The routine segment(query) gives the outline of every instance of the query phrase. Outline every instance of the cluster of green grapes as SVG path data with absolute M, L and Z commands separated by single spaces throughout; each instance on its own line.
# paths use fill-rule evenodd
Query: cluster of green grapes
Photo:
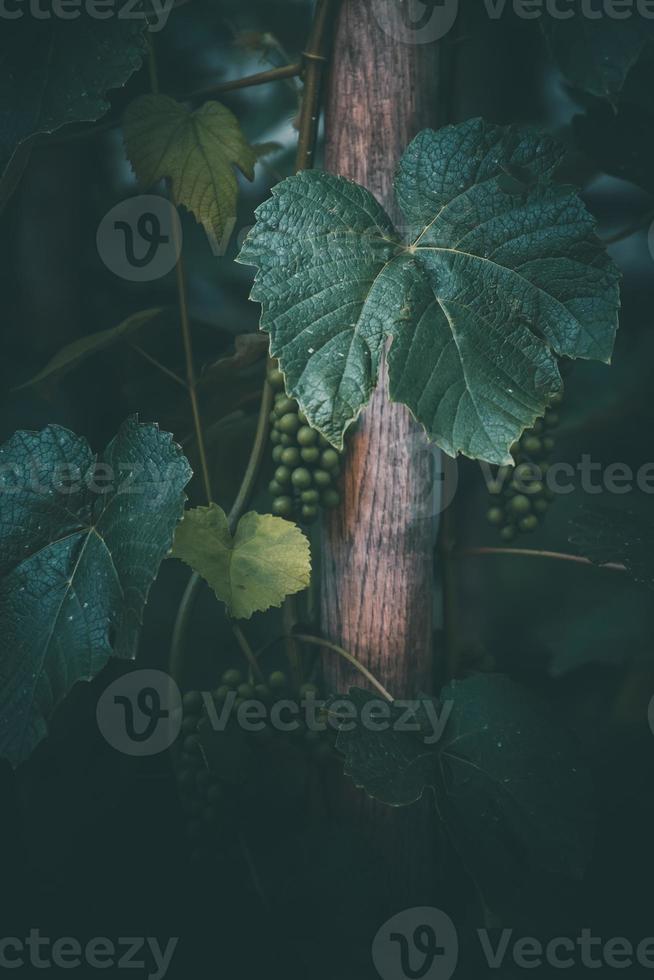
M 268 489 L 273 496 L 272 513 L 285 518 L 295 518 L 305 524 L 311 523 L 317 518 L 320 506 L 329 509 L 337 507 L 340 501 L 339 492 L 335 489 L 340 473 L 340 455 L 325 438 L 307 424 L 307 420 L 294 399 L 288 397 L 285 392 L 283 374 L 276 368 L 271 368 L 268 373 L 268 381 L 275 392 L 273 409 L 270 416 L 271 428 L 270 437 L 273 445 L 272 458 L 277 467 Z
M 283 784 L 290 768 L 301 769 L 311 765 L 329 763 L 336 758 L 331 733 L 311 730 L 298 718 L 296 730 L 289 732 L 278 730 L 265 720 L 260 730 L 248 732 L 241 728 L 235 715 L 236 708 L 245 701 L 257 701 L 270 708 L 277 699 L 288 699 L 293 693 L 284 672 L 277 670 L 270 674 L 265 684 L 252 684 L 246 681 L 240 671 L 231 668 L 223 674 L 220 686 L 210 694 L 218 715 L 231 691 L 236 695 L 230 717 L 225 727 L 217 732 L 211 728 L 204 695 L 198 691 L 188 691 L 183 698 L 183 717 L 176 771 L 181 803 L 186 817 L 191 862 L 198 863 L 214 860 L 222 863 L 239 830 L 254 812 L 264 817 L 270 810 L 272 794 L 277 808 L 289 803 L 283 799 Z M 317 686 L 306 682 L 297 691 L 298 701 L 320 697 Z
M 558 393 L 551 397 L 550 403 L 542 419 L 538 419 L 532 428 L 525 431 L 520 439 L 511 449 L 514 465 L 499 468 L 495 485 L 490 491 L 494 503 L 487 512 L 487 521 L 499 529 L 500 536 L 503 541 L 510 542 L 520 533 L 531 533 L 536 531 L 554 499 L 553 491 L 544 484 L 550 456 L 555 444 L 553 435 L 559 423 L 558 409 L 563 397 Z

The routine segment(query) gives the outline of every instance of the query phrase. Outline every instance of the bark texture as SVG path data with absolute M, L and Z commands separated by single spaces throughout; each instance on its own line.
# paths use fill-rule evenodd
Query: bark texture
M 435 521 L 432 503 L 434 454 L 407 409 L 388 400 L 385 373 L 348 443 L 341 506 L 329 519 L 324 536 L 321 597 L 324 634 L 354 653 L 398 699 L 433 689 L 432 627 Z M 393 177 L 398 162 L 409 141 L 425 126 L 439 126 L 437 91 L 441 45 L 406 43 L 406 25 L 402 20 L 401 5 L 391 0 L 343 0 L 337 18 L 331 70 L 327 91 L 325 168 L 366 186 L 400 225 L 393 194 Z M 397 810 L 375 804 L 361 791 L 346 785 L 338 789 L 338 815 L 366 833 L 384 856 L 392 905 L 428 897 L 433 871 L 428 851 L 435 834 L 432 805 L 426 799 L 412 808 Z M 362 681 L 347 665 L 331 658 L 324 663 L 330 688 L 342 692 Z

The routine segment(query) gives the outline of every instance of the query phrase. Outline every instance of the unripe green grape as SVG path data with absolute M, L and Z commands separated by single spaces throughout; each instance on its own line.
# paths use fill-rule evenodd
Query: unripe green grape
M 184 712 L 194 713 L 197 714 L 202 710 L 203 705 L 202 694 L 198 691 L 188 691 L 183 695 L 182 702 Z
M 282 448 L 281 461 L 284 465 L 292 468 L 298 466 L 300 462 L 300 451 L 295 447 Z
M 554 448 L 556 444 L 555 440 L 549 436 L 543 439 L 543 447 L 547 452 L 551 452 Z
M 291 475 L 291 481 L 294 487 L 299 490 L 306 490 L 311 486 L 312 480 L 312 476 L 308 469 L 304 468 L 296 468 Z
M 280 495 L 284 493 L 284 489 L 275 479 L 269 483 L 268 488 L 270 494 L 275 497 Z
M 522 518 L 519 522 L 519 527 L 522 532 L 533 532 L 539 527 L 539 520 L 537 516 L 532 514 Z
M 523 494 L 518 494 L 509 501 L 508 507 L 514 515 L 523 515 L 529 513 L 531 509 L 531 504 L 527 496 Z
M 300 450 L 300 454 L 303 461 L 310 464 L 314 464 L 318 462 L 320 458 L 320 449 L 316 446 L 310 446 L 308 447 L 304 447 Z
M 285 673 L 281 671 L 273 671 L 269 676 L 268 681 L 269 687 L 273 690 L 284 690 L 287 686 L 287 679 Z
M 292 414 L 297 418 L 296 410 L 297 408 L 296 403 L 291 399 L 283 395 L 280 399 L 276 400 L 274 411 L 278 419 L 280 420 L 287 414 Z
M 300 427 L 300 423 L 297 414 L 289 412 L 281 417 L 279 421 L 279 428 L 282 434 L 293 435 L 297 433 Z
M 230 691 L 230 685 L 224 684 L 217 688 L 213 695 L 216 702 L 220 704 L 225 701 Z
M 282 454 L 284 451 L 284 447 L 280 445 L 275 445 L 272 451 L 272 456 L 273 462 L 277 463 L 281 463 Z
M 531 496 L 535 496 L 543 493 L 544 487 L 541 481 L 534 481 L 525 492 Z
M 515 536 L 515 529 L 513 525 L 507 525 L 502 528 L 500 532 L 500 536 L 502 540 L 507 542 L 513 540 Z
M 494 507 L 489 509 L 486 516 L 488 521 L 491 525 L 498 526 L 502 525 L 504 521 L 504 511 L 500 508 Z
M 303 504 L 301 510 L 301 516 L 304 521 L 310 522 L 316 519 L 318 515 L 318 509 L 316 505 L 310 504 Z
M 293 499 L 289 496 L 281 496 L 274 499 L 272 503 L 272 511 L 273 515 L 286 518 L 290 518 L 293 513 Z
M 529 463 L 520 463 L 515 468 L 513 476 L 514 481 L 529 481 L 534 479 L 539 473 L 539 469 L 536 465 Z
M 246 682 L 239 685 L 237 689 L 238 695 L 245 700 L 254 699 L 255 694 L 254 688 L 248 683 Z
M 277 368 L 270 368 L 267 373 L 267 380 L 271 387 L 276 391 L 282 391 L 284 387 L 284 377 L 282 372 Z
M 282 438 L 280 433 L 274 428 L 270 433 L 270 439 L 272 443 L 275 447 L 279 444 Z
M 538 499 L 534 501 L 533 506 L 534 511 L 538 514 L 542 514 L 546 513 L 549 508 L 549 502 L 545 499 Z
M 314 504 L 318 502 L 320 498 L 319 490 L 313 489 L 309 489 L 301 491 L 300 498 L 302 503 L 309 504 Z
M 281 446 L 285 448 L 294 445 L 294 440 L 293 436 L 289 435 L 290 434 L 283 433 L 280 437 Z
M 313 473 L 313 479 L 315 484 L 320 488 L 326 488 L 330 486 L 332 481 L 332 477 L 330 473 L 321 469 L 316 469 Z
M 340 459 L 338 453 L 332 448 L 323 450 L 321 454 L 320 461 L 320 465 L 322 469 L 330 471 L 338 468 Z
M 243 682 L 243 677 L 240 671 L 235 668 L 230 668 L 223 673 L 222 678 L 222 683 L 228 687 L 234 690 Z
M 286 466 L 281 465 L 274 471 L 274 479 L 279 485 L 284 486 L 289 485 L 291 478 L 291 470 Z
M 336 490 L 329 488 L 322 491 L 320 498 L 322 504 L 325 508 L 330 509 L 336 508 L 340 502 L 340 495 Z
M 302 410 L 298 410 L 298 418 L 300 422 L 302 425 L 306 425 L 308 420 L 307 421 L 307 417 L 305 414 Z
M 538 456 L 542 451 L 542 444 L 540 439 L 536 436 L 526 435 L 528 436 L 523 437 L 522 443 L 522 447 L 527 454 Z
M 314 445 L 318 438 L 318 433 L 309 426 L 303 425 L 297 430 L 297 441 L 300 446 L 306 447 Z
M 256 697 L 265 703 L 269 702 L 271 696 L 271 692 L 268 686 L 264 684 L 257 684 L 255 687 L 255 691 Z

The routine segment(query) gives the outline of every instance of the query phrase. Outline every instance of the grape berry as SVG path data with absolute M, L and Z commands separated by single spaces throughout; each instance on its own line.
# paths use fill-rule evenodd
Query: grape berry
M 279 670 L 272 671 L 265 684 L 248 683 L 239 670 L 229 668 L 222 676 L 220 685 L 209 695 L 190 690 L 183 697 L 183 720 L 177 759 L 176 774 L 182 807 L 186 816 L 186 828 L 192 864 L 212 861 L 223 862 L 233 855 L 234 841 L 242 824 L 256 814 L 258 819 L 268 820 L 283 807 L 294 807 L 294 802 L 287 792 L 289 775 L 294 773 L 300 783 L 308 766 L 333 761 L 335 757 L 330 731 L 313 731 L 299 720 L 294 731 L 281 731 L 270 724 L 268 717 L 260 731 L 246 731 L 239 726 L 233 711 L 224 729 L 213 731 L 204 698 L 210 697 L 219 715 L 227 697 L 235 695 L 234 710 L 243 702 L 253 700 L 261 703 L 269 710 L 276 700 L 290 698 L 292 694 L 286 674 Z M 318 687 L 307 683 L 298 688 L 297 701 L 319 696 Z
M 549 458 L 554 447 L 553 433 L 559 422 L 558 408 L 562 400 L 561 394 L 554 394 L 543 417 L 537 420 L 532 428 L 525 431 L 520 439 L 511 449 L 515 465 L 499 467 L 495 486 L 491 489 L 492 503 L 486 515 L 489 523 L 498 529 L 501 539 L 510 543 L 519 533 L 531 533 L 536 531 L 554 499 L 554 494 L 545 484 Z
M 273 496 L 272 513 L 278 516 L 308 524 L 317 518 L 320 507 L 331 509 L 338 506 L 340 499 L 336 486 L 340 473 L 340 455 L 323 436 L 309 426 L 296 401 L 285 394 L 283 374 L 276 368 L 272 368 L 267 375 L 269 383 L 275 392 L 273 409 L 270 415 L 271 429 L 270 438 L 273 445 L 272 456 L 276 468 L 268 489 Z

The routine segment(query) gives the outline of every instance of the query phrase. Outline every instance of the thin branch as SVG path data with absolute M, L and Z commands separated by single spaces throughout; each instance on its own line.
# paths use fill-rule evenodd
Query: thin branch
M 320 95 L 322 79 L 327 59 L 328 29 L 329 18 L 334 6 L 334 0 L 318 0 L 311 32 L 307 45 L 303 53 L 304 69 L 304 89 L 299 121 L 299 135 L 296 160 L 296 171 L 308 169 L 312 166 L 318 128 Z
M 187 384 L 184 379 L 168 368 L 145 350 L 135 343 L 129 343 L 130 348 L 139 354 L 147 361 L 186 390 L 188 390 Z
M 213 497 L 206 450 L 197 394 L 197 384 L 194 363 L 185 268 L 183 259 L 181 234 L 178 222 L 172 221 L 173 244 L 177 258 L 175 269 L 181 329 L 185 359 L 187 384 L 199 457 L 205 496 L 208 504 L 212 502 Z M 150 83 L 153 94 L 159 94 L 159 84 L 154 46 L 152 36 L 148 35 L 149 58 L 148 64 Z M 177 210 L 177 204 L 170 180 L 166 180 L 166 185 L 172 206 Z
M 368 680 L 371 685 L 389 702 L 393 702 L 393 697 L 365 666 L 353 655 L 335 643 L 308 634 L 294 633 L 293 638 L 301 643 L 312 644 L 336 653 L 344 659 Z
M 285 65 L 233 80 L 212 85 L 177 97 L 180 102 L 192 102 L 233 91 L 300 76 L 303 69 L 302 63 L 297 62 Z
M 303 68 L 302 63 L 293 63 L 248 76 L 208 86 L 202 89 L 176 96 L 177 100 L 183 103 L 192 103 L 200 100 L 214 97 L 235 90 L 253 87 L 271 82 L 301 76 Z M 45 135 L 37 139 L 37 145 L 58 145 L 93 137 L 109 131 L 121 125 L 123 116 L 106 119 L 95 125 L 56 135 Z
M 490 556 L 513 556 L 534 557 L 565 561 L 586 566 L 618 572 L 627 572 L 628 570 L 623 564 L 610 562 L 600 564 L 582 556 L 565 553 L 535 549 L 491 547 L 477 547 L 460 551 L 455 555 L 460 558 Z

